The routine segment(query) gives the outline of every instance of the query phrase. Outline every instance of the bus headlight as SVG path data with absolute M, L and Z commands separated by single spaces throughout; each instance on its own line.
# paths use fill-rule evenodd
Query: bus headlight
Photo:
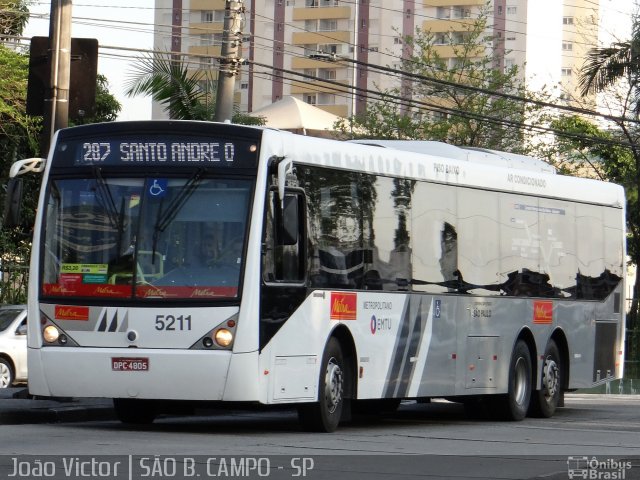
M 222 347 L 228 347 L 232 343 L 233 339 L 233 335 L 231 331 L 225 328 L 219 328 L 215 333 L 215 339 L 216 343 Z
M 43 333 L 43 337 L 46 343 L 53 343 L 57 341 L 60 335 L 60 331 L 54 326 L 52 325 L 48 325 L 44 328 Z

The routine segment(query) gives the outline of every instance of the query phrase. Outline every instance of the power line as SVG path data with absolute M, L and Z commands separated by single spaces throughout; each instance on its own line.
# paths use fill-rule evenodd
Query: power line
M 577 138 L 581 139 L 609 145 L 617 145 L 626 147 L 635 148 L 635 144 L 628 142 L 567 133 L 550 127 L 545 127 L 537 125 L 529 125 L 525 123 L 502 119 L 486 115 L 472 113 L 433 104 L 424 101 L 413 99 L 407 99 L 401 96 L 382 92 L 375 92 L 355 86 L 347 86 L 331 80 L 319 79 L 316 77 L 286 69 L 276 67 L 253 61 L 252 64 L 278 72 L 299 76 L 303 78 L 314 80 L 319 80 L 324 83 L 331 84 L 339 88 L 347 89 L 342 92 L 350 91 L 354 94 L 358 92 L 366 94 L 372 93 L 382 99 L 387 99 L 398 105 L 411 107 L 416 105 L 428 107 L 427 110 L 432 110 L 446 112 L 453 115 L 472 120 L 487 121 L 494 124 L 542 133 L 551 133 L 571 138 Z
M 398 106 L 441 113 L 478 121 L 487 122 L 497 126 L 518 128 L 516 129 L 540 133 L 552 133 L 559 136 L 610 145 L 615 145 L 634 148 L 634 144 L 627 142 L 564 132 L 553 128 L 527 124 L 522 122 L 493 117 L 489 115 L 462 111 L 457 109 L 431 103 L 423 100 L 409 99 L 396 95 L 342 84 L 338 82 L 309 75 L 257 62 L 250 62 L 255 66 L 267 69 L 262 72 L 254 72 L 258 75 L 266 75 L 272 78 L 276 76 L 273 71 L 304 78 L 308 81 L 296 80 L 281 76 L 277 77 L 279 81 L 286 81 L 292 84 L 299 83 L 320 82 L 333 85 L 341 93 L 348 95 L 353 95 L 357 93 L 383 100 Z M 169 54 L 173 52 L 152 50 L 129 47 L 104 46 L 100 48 L 107 49 L 130 51 L 138 53 L 159 54 Z M 180 54 L 184 56 L 199 56 L 192 54 Z M 15 37 L 23 40 L 26 37 Z
M 350 63 L 392 74 L 399 77 L 406 77 L 416 80 L 424 81 L 452 88 L 460 89 L 494 97 L 498 97 L 518 102 L 527 103 L 541 107 L 596 117 L 615 122 L 623 122 L 640 123 L 640 121 L 624 117 L 618 117 L 582 108 L 568 106 L 558 105 L 543 101 L 525 98 L 520 96 L 468 85 L 404 71 L 392 68 L 342 57 L 336 57 L 332 60 Z M 142 53 L 159 53 L 155 50 L 108 46 L 102 45 L 101 48 L 135 52 Z M 185 56 L 215 58 L 207 55 L 199 55 L 191 53 L 181 53 Z M 317 80 L 330 83 L 328 79 L 312 76 L 306 76 Z M 295 75 L 305 76 L 306 75 L 293 71 L 287 71 Z M 376 94 L 375 91 L 367 90 L 367 92 Z M 20 39 L 24 39 L 27 37 L 15 37 Z M 340 86 L 344 86 L 342 83 L 336 83 Z M 219 60 L 220 56 L 215 59 Z

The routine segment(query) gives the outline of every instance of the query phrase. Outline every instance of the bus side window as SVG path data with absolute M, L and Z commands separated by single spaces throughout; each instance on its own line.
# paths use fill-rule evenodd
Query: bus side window
M 304 240 L 305 236 L 304 195 L 300 192 L 287 192 L 282 203 L 276 191 L 270 191 L 267 209 L 263 261 L 263 276 L 265 281 L 289 283 L 296 283 L 303 282 L 305 278 L 305 257 L 306 253 Z

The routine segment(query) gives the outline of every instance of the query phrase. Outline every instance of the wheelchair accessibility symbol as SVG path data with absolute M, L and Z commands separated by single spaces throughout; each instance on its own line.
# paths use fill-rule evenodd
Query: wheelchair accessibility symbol
M 162 197 L 166 195 L 167 189 L 167 179 L 152 179 L 152 182 L 148 189 L 149 195 L 153 197 Z

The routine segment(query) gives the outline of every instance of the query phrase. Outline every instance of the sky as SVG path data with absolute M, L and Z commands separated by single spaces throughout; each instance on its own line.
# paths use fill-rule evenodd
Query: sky
M 106 76 L 109 82 L 109 90 L 123 106 L 118 120 L 143 120 L 151 118 L 151 102 L 149 97 L 126 97 L 124 85 L 132 72 L 133 56 L 141 53 L 131 51 L 112 49 L 105 47 L 120 47 L 152 50 L 153 44 L 154 0 L 73 0 L 72 5 L 72 15 L 73 19 L 71 35 L 75 38 L 98 38 L 99 46 L 98 72 Z M 49 36 L 49 27 L 50 1 L 35 0 L 30 7 L 31 18 L 23 34 L 27 37 L 38 36 Z

